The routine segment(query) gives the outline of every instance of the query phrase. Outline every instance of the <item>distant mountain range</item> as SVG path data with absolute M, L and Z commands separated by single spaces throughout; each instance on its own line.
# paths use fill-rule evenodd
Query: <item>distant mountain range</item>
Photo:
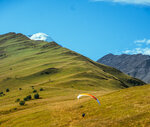
M 148 83 L 150 83 L 150 56 L 148 55 L 137 54 L 131 55 L 126 54 L 118 55 L 117 55 L 110 54 L 106 55 L 98 60 L 97 62 L 113 67 L 120 70 L 121 71 L 127 74 L 136 78 L 138 78 Z

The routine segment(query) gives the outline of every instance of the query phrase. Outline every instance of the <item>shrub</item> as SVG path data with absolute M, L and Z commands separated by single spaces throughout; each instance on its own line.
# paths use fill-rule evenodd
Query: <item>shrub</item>
M 19 102 L 20 101 L 19 97 L 18 100 L 17 98 L 15 102 Z
M 36 99 L 39 99 L 39 94 L 38 93 L 34 95 L 35 100 Z
M 19 88 L 19 90 L 22 90 L 22 88 Z
M 22 105 L 20 106 L 25 105 L 25 101 L 20 101 L 19 104 Z
M 6 91 L 7 92 L 11 91 L 7 88 Z
M 26 97 L 22 100 L 27 101 L 28 101 L 28 98 Z
M 40 91 L 43 91 L 43 88 L 40 88 Z
M 36 93 L 37 91 L 38 90 L 33 90 L 33 93 Z
M 29 96 L 25 97 L 29 100 L 31 100 L 32 99 L 31 95 L 27 95 Z
M 32 87 L 33 90 L 34 88 L 34 86 L 30 86 Z
M 0 94 L 3 94 L 3 92 L 0 92 Z
M 0 92 L 0 97 L 6 95 L 2 92 Z
M 25 101 L 31 100 L 32 96 L 31 98 L 31 95 L 29 95 L 25 97 L 24 100 Z
M 13 108 L 13 110 L 17 110 L 17 108 Z

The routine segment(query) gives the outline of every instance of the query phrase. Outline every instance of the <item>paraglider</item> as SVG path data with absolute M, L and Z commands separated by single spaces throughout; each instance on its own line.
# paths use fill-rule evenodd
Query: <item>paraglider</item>
M 89 96 L 95 99 L 99 104 L 100 106 L 100 102 L 97 98 L 90 94 L 84 93 L 83 94 L 79 94 L 77 97 L 78 99 L 83 96 Z
M 100 106 L 100 101 L 94 96 L 90 94 L 84 93 L 83 94 L 79 94 L 77 97 L 78 99 L 83 96 L 89 96 L 95 99 L 99 104 Z M 85 116 L 85 113 L 82 113 L 82 118 L 86 117 Z

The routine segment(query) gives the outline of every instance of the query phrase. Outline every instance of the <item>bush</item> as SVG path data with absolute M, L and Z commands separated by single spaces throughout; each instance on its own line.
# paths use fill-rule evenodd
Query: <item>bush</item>
M 6 91 L 7 92 L 11 91 L 7 88 Z
M 37 91 L 38 90 L 33 90 L 33 93 L 36 93 Z
M 19 104 L 22 105 L 20 106 L 25 105 L 25 101 L 20 101 Z
M 22 100 L 27 101 L 28 101 L 28 98 L 26 97 Z
M 40 91 L 43 91 L 43 88 L 40 88 Z
M 2 92 L 0 92 L 0 95 L 4 93 Z
M 25 97 L 29 100 L 31 100 L 32 99 L 31 95 L 27 95 L 29 96 Z
M 19 88 L 19 90 L 22 90 L 22 88 Z
M 20 101 L 19 97 L 18 100 L 17 98 L 15 102 L 19 102 Z
M 31 100 L 32 99 L 31 95 L 29 95 L 25 97 L 24 100 L 25 101 Z
M 13 110 L 17 110 L 17 108 L 13 108 Z
M 34 95 L 35 100 L 36 99 L 39 99 L 39 94 L 38 93 Z
M 6 95 L 2 92 L 0 92 L 0 97 Z
M 30 86 L 32 87 L 33 90 L 34 88 L 34 86 Z

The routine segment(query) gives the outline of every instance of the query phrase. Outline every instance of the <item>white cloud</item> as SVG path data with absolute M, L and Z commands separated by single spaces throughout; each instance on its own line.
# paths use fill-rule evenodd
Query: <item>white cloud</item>
M 145 37 L 143 40 L 135 40 L 134 43 L 145 43 L 146 41 Z
M 37 34 L 33 34 L 30 38 L 32 40 L 41 40 L 46 41 L 46 40 L 48 36 L 47 34 L 43 33 L 35 33 Z
M 128 50 L 122 52 L 124 53 L 129 54 L 139 54 L 150 55 L 150 48 L 136 48 L 132 50 Z
M 150 43 L 150 39 L 148 40 L 147 41 L 147 45 L 149 45 Z
M 139 54 L 150 55 L 150 47 L 148 47 L 150 44 L 150 39 L 143 38 L 145 39 L 141 40 L 136 40 L 135 39 L 134 44 L 137 44 L 135 45 L 136 47 L 136 48 L 129 50 L 122 51 L 124 52 L 122 53 L 129 54 Z M 138 45 L 138 49 L 137 47 Z
M 93 0 L 91 1 L 98 2 L 103 2 L 101 1 L 106 2 L 111 2 L 120 3 L 133 4 L 146 5 L 150 5 L 150 0 Z
M 141 44 L 143 44 L 150 45 L 150 39 L 145 39 L 145 38 L 142 40 L 135 40 L 134 43 L 141 46 Z

